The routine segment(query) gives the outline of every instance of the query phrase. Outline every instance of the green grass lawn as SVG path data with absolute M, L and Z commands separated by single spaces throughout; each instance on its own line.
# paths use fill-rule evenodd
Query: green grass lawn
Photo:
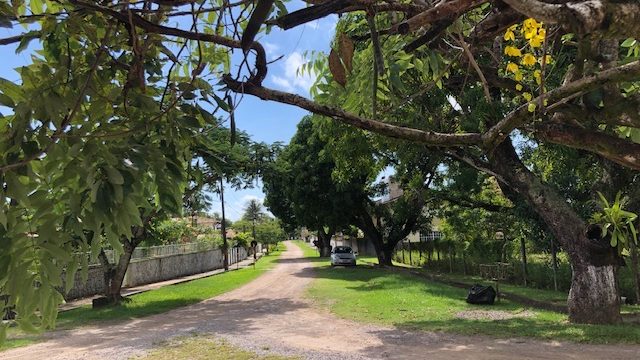
M 311 259 L 315 266 L 330 265 L 330 261 L 329 257 L 320 258 L 316 248 L 312 246 L 312 245 L 301 240 L 293 240 L 292 242 L 296 245 L 303 250 L 304 257 Z M 361 257 L 356 255 L 357 263 L 359 265 L 364 265 L 377 264 L 377 258 L 365 256 Z
M 209 337 L 201 336 L 193 336 L 193 337 L 177 339 L 163 344 L 140 360 L 173 360 L 178 359 L 201 360 L 226 360 L 230 359 L 239 360 L 277 360 L 300 359 L 296 357 L 286 357 L 275 355 L 260 355 L 253 352 L 243 350 L 231 345 L 227 342 Z M 268 351 L 268 349 L 263 350 Z
M 628 325 L 606 326 L 569 324 L 566 315 L 549 311 L 526 308 L 518 304 L 503 300 L 498 304 L 491 306 L 470 305 L 465 302 L 466 290 L 428 281 L 423 278 L 400 271 L 361 266 L 354 268 L 333 268 L 327 265 L 316 267 L 318 278 L 308 291 L 308 295 L 320 305 L 328 308 L 340 317 L 362 322 L 390 325 L 413 329 L 448 332 L 471 335 L 478 334 L 500 337 L 530 337 L 596 343 L 631 343 L 640 344 L 640 326 Z M 461 319 L 460 314 L 470 315 L 472 310 L 484 310 L 497 311 L 503 315 L 533 314 L 529 317 L 518 317 L 504 320 L 478 319 Z
M 302 250 L 303 250 L 304 257 L 312 259 L 315 258 L 319 258 L 319 254 L 316 248 L 309 244 L 301 240 L 293 240 L 292 242 Z M 325 261 L 328 258 L 324 258 Z
M 112 306 L 96 309 L 86 306 L 60 313 L 57 322 L 57 329 L 68 329 L 80 326 L 93 324 L 105 321 L 119 321 L 147 316 L 164 312 L 180 307 L 196 303 L 229 291 L 239 287 L 253 280 L 275 265 L 282 250 L 276 250 L 261 258 L 257 263 L 255 269 L 251 267 L 179 284 L 168 286 L 131 296 L 129 301 L 117 306 Z M 26 334 L 16 328 L 10 328 L 7 340 L 1 349 L 28 345 L 41 339 L 39 335 Z
M 556 291 L 548 289 L 540 289 L 507 283 L 501 282 L 499 286 L 501 291 L 529 298 L 538 301 L 551 303 L 557 305 L 566 305 L 568 292 L 560 291 Z M 406 264 L 394 262 L 395 266 L 411 268 L 424 274 L 445 281 L 453 281 L 467 284 L 470 286 L 477 283 L 484 284 L 489 284 L 493 285 L 493 281 L 488 281 L 479 276 L 466 275 L 454 273 L 438 272 L 423 268 L 410 266 Z M 631 314 L 640 313 L 640 305 L 623 305 L 620 311 L 624 314 Z M 362 262 L 369 265 L 373 264 L 377 264 L 377 259 L 372 257 L 366 257 L 361 259 Z

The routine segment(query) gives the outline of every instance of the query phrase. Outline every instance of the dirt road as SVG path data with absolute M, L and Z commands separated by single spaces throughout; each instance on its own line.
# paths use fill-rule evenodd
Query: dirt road
M 315 308 L 303 296 L 304 290 L 313 279 L 314 272 L 310 263 L 302 257 L 302 251 L 292 244 L 287 242 L 287 251 L 283 253 L 281 263 L 258 279 L 233 291 L 197 304 L 161 314 L 117 324 L 83 328 L 55 333 L 51 339 L 45 342 L 0 353 L 0 359 L 44 359 L 51 360 L 74 359 L 126 359 L 143 354 L 160 342 L 178 336 L 194 334 L 208 334 L 223 338 L 240 347 L 260 352 L 268 351 L 288 355 L 298 355 L 308 359 L 557 359 L 640 359 L 640 346 L 604 346 L 571 344 L 518 339 L 504 340 L 422 332 L 409 332 L 391 327 L 363 325 L 337 318 L 328 312 Z

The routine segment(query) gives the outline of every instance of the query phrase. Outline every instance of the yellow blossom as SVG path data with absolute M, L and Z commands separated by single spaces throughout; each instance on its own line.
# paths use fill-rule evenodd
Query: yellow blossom
M 522 54 L 521 52 L 518 48 L 511 46 L 507 46 L 504 51 L 505 54 L 509 56 L 515 57 L 519 57 L 523 55 Z
M 512 62 L 510 62 L 507 64 L 506 71 L 509 72 L 517 73 L 519 72 L 519 68 L 518 65 Z
M 542 28 L 538 29 L 538 36 L 542 37 L 543 39 L 546 35 L 546 30 L 545 28 Z
M 515 35 L 513 31 L 509 30 L 507 30 L 504 35 L 504 40 L 507 41 L 514 41 L 515 39 Z
M 530 112 L 534 112 L 536 108 L 536 104 L 532 103 L 531 102 L 528 106 L 528 111 Z
M 515 80 L 517 81 L 521 81 L 523 80 L 523 76 L 522 72 L 519 71 L 515 73 Z
M 532 18 L 527 18 L 529 19 L 524 20 L 523 25 L 524 23 L 524 27 L 529 29 L 534 28 L 536 29 L 542 25 L 536 21 L 536 20 Z
M 529 39 L 529 45 L 534 48 L 541 47 L 544 40 L 544 37 L 541 37 L 536 35 L 530 38 Z
M 525 39 L 531 39 L 536 36 L 537 36 L 537 29 L 533 28 L 526 28 L 525 27 L 524 32 Z
M 526 54 L 525 54 L 521 62 L 521 64 L 528 66 L 532 66 L 532 65 L 536 64 L 536 58 L 532 54 L 528 53 Z
M 524 97 L 527 101 L 531 101 L 532 97 L 533 96 L 529 93 L 527 92 L 523 92 L 525 93 L 522 93 L 523 99 Z
M 533 74 L 536 82 L 539 86 L 541 83 L 541 71 L 539 70 L 535 70 Z
M 516 87 L 516 89 L 517 91 L 521 91 L 523 88 L 521 84 L 517 84 Z

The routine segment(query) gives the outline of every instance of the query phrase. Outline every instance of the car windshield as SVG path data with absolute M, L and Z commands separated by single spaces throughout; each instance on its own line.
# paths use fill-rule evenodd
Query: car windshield
M 339 254 L 343 254 L 352 253 L 352 249 L 349 247 L 345 247 L 339 246 L 335 248 L 335 253 Z

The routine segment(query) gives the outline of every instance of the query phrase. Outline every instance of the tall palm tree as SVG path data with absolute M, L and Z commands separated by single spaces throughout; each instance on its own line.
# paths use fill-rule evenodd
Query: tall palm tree
M 256 234 L 255 229 L 256 222 L 261 220 L 264 216 L 263 207 L 260 201 L 255 199 L 251 199 L 245 204 L 243 219 L 252 222 L 252 237 L 255 242 L 256 238 Z M 268 244 L 267 246 L 267 255 L 268 253 Z

